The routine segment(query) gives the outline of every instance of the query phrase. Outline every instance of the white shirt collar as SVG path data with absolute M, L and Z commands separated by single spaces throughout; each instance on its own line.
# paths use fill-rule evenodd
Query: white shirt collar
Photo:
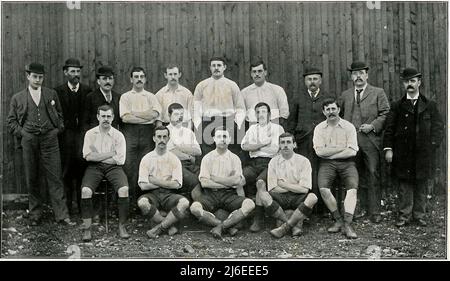
M 36 90 L 34 89 L 30 86 L 28 86 L 28 88 L 29 92 L 33 94 L 38 94 L 38 96 L 41 92 L 41 87 L 40 87 L 37 89 Z
M 314 97 L 317 97 L 318 93 L 319 95 L 320 89 L 321 88 L 318 88 L 316 92 Z M 310 96 L 312 96 L 312 92 L 308 89 L 308 92 Z
M 407 95 L 407 100 L 417 99 L 415 100 L 417 100 L 419 96 L 419 91 L 415 96 L 411 97 L 409 97 L 411 96 L 407 94 L 406 97 Z
M 102 89 L 103 88 L 99 88 L 105 99 L 106 101 L 107 99 L 106 95 Z M 110 92 L 111 98 L 112 100 L 112 91 Z
M 366 83 L 364 87 L 362 89 L 361 94 L 364 93 L 365 89 L 367 88 L 368 84 Z M 355 94 L 356 96 L 357 90 L 356 86 L 354 92 Z

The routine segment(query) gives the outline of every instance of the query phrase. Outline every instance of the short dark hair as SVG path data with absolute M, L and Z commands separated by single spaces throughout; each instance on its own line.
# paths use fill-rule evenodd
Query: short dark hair
M 181 68 L 176 64 L 174 63 L 170 63 L 166 65 L 164 69 L 164 74 L 165 72 L 166 74 L 168 69 L 177 68 L 179 72 L 181 72 Z
M 102 104 L 104 105 L 100 105 L 97 110 L 97 114 L 100 114 L 100 111 L 106 111 L 111 110 L 111 111 L 114 116 L 114 111 L 113 107 L 107 104 Z
M 259 60 L 257 61 L 256 61 L 250 64 L 249 70 L 250 70 L 251 72 L 252 68 L 256 67 L 260 65 L 262 65 L 264 70 L 267 70 L 267 67 L 265 63 L 263 62 L 265 61 Z
M 280 138 L 291 137 L 294 143 L 295 141 L 296 143 L 294 135 L 292 133 L 288 132 L 286 132 L 282 133 L 279 137 L 279 141 L 280 140 L 282 139 Z
M 211 64 L 212 61 L 222 61 L 225 66 L 227 64 L 224 58 L 219 56 L 214 56 L 210 58 L 209 63 Z
M 170 131 L 166 126 L 162 125 L 158 126 L 154 129 L 153 136 L 156 136 L 156 131 L 158 131 L 167 130 L 169 138 L 170 136 Z
M 327 98 L 323 101 L 322 105 L 322 109 L 323 109 L 327 106 L 334 103 L 336 104 L 339 109 L 340 107 L 340 106 L 336 98 Z
M 146 74 L 146 73 L 143 67 L 138 66 L 134 66 L 131 70 L 130 73 L 130 77 L 133 77 L 133 73 L 136 72 L 140 72 L 141 70 L 144 74 L 145 76 Z
M 268 110 L 269 115 L 271 112 L 270 106 L 266 103 L 264 102 L 260 102 L 256 104 L 254 108 L 256 112 L 257 107 L 258 108 L 264 106 L 266 106 Z
M 177 103 L 174 103 L 170 104 L 168 108 L 168 112 L 169 116 L 171 115 L 174 110 L 180 109 L 184 109 L 184 108 L 181 104 Z

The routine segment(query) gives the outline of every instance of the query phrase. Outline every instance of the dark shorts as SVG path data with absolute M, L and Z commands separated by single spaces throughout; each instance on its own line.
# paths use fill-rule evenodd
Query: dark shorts
M 191 191 L 199 184 L 199 178 L 198 180 L 199 171 L 199 167 L 195 165 L 193 165 L 190 161 L 186 160 L 180 162 L 182 162 L 182 168 L 183 184 L 181 188 L 176 190 L 176 193 L 190 196 Z
M 158 209 L 162 209 L 165 211 L 169 211 L 173 208 L 177 206 L 179 200 L 184 198 L 187 199 L 185 197 L 179 194 L 177 194 L 170 190 L 163 188 L 157 188 L 159 189 L 152 190 L 144 194 L 139 197 L 138 201 L 142 199 L 142 198 L 146 198 L 149 200 L 150 204 L 154 206 Z
M 214 212 L 219 209 L 223 209 L 229 212 L 231 212 L 240 208 L 241 208 L 242 204 L 246 197 L 238 196 L 235 189 L 218 189 L 202 188 L 202 192 L 200 198 L 199 196 L 198 201 L 203 205 L 204 209 L 210 212 Z
M 82 181 L 82 187 L 89 187 L 94 193 L 104 177 L 111 185 L 117 193 L 118 189 L 124 186 L 128 186 L 128 182 L 127 177 L 124 172 L 121 166 L 109 164 L 101 163 L 94 163 L 96 164 L 89 163 L 89 164 L 85 171 Z
M 243 175 L 246 181 L 246 185 L 244 187 L 245 192 L 246 196 L 255 195 L 257 190 L 255 185 L 258 180 L 262 180 L 267 183 L 267 175 L 268 165 L 271 159 L 272 158 L 260 157 L 255 158 L 251 158 L 249 164 L 243 168 Z
M 303 203 L 306 198 L 308 194 L 309 193 L 298 193 L 290 192 L 280 193 L 271 191 L 269 192 L 273 199 L 274 200 L 280 205 L 282 209 L 286 210 L 291 209 L 295 209 L 299 207 L 301 203 Z
M 337 176 L 340 176 L 341 181 L 345 186 L 346 190 L 354 189 L 358 188 L 359 177 L 357 169 L 354 160 L 329 160 L 321 159 L 320 161 L 318 175 L 318 184 L 319 188 L 324 188 L 331 189 L 334 182 Z

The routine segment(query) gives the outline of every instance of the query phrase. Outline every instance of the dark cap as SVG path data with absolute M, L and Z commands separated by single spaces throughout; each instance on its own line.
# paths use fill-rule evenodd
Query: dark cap
M 44 68 L 45 67 L 41 64 L 33 62 L 26 66 L 26 72 L 30 73 L 43 74 L 45 73 Z
M 63 70 L 69 67 L 75 67 L 82 68 L 83 66 L 81 65 L 79 60 L 75 58 L 70 58 L 65 61 L 65 65 L 63 66 Z
M 365 62 L 357 61 L 355 63 L 354 61 L 348 69 L 348 71 L 367 70 L 369 70 L 369 68 L 366 64 Z
M 415 77 L 422 77 L 422 74 L 417 70 L 414 68 L 405 68 L 401 74 L 401 78 L 404 80 L 408 80 Z
M 319 74 L 322 76 L 322 71 L 315 67 L 307 67 L 305 70 L 304 74 L 303 72 L 303 77 L 308 76 L 306 75 Z
M 110 77 L 108 76 L 113 76 L 114 74 L 112 67 L 107 65 L 99 67 L 96 73 L 97 78 L 98 77 L 101 76 L 105 76 Z

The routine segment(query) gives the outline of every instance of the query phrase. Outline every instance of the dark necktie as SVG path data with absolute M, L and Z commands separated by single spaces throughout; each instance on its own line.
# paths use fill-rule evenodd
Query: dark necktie
M 411 99 L 411 103 L 413 107 L 415 106 L 417 99 Z
M 361 98 L 361 91 L 362 93 L 363 89 L 356 89 L 356 98 L 357 104 L 360 104 Z
M 311 98 L 315 98 L 317 93 L 317 91 L 311 91 Z
M 111 93 L 107 93 L 105 94 L 106 98 L 106 100 L 109 104 L 111 101 Z

